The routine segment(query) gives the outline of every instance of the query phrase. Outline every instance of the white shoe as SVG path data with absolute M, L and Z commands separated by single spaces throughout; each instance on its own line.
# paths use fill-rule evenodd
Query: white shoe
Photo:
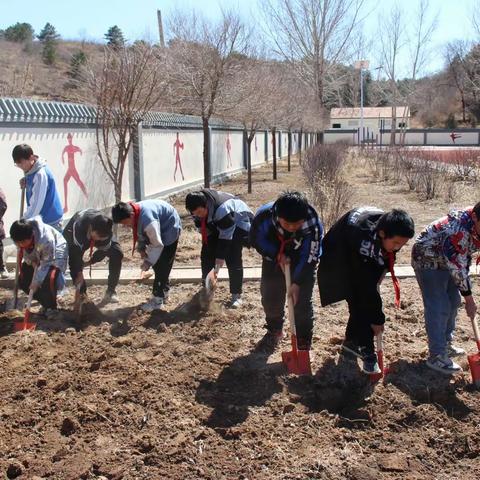
M 446 355 L 436 355 L 438 356 L 431 357 L 426 361 L 426 365 L 430 368 L 443 374 L 448 375 L 453 375 L 462 372 L 461 366 L 454 362 Z
M 142 311 L 147 312 L 151 312 L 156 310 L 160 310 L 164 304 L 164 298 L 162 297 L 155 297 L 155 296 L 148 302 L 147 302 L 140 307 Z
M 455 346 L 450 342 L 448 342 L 447 347 L 447 352 L 450 357 L 453 357 L 463 355 L 465 354 L 465 350 L 463 348 Z
M 115 292 L 111 292 L 107 291 L 104 296 L 102 300 L 103 305 L 104 304 L 108 304 L 110 303 L 115 304 L 120 303 L 119 297 L 118 296 Z
M 5 269 L 0 272 L 0 278 L 3 279 L 9 279 L 10 277 L 10 276 L 9 272 Z
M 231 299 L 230 308 L 236 309 L 240 307 L 242 304 L 241 294 L 232 294 Z

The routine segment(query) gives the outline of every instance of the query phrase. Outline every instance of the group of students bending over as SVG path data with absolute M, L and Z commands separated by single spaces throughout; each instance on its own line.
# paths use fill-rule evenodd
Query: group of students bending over
M 373 338 L 383 330 L 385 319 L 379 287 L 387 272 L 391 273 L 395 294 L 395 303 L 400 307 L 400 288 L 394 272 L 396 254 L 414 235 L 414 223 L 407 211 L 396 209 L 386 212 L 374 207 L 358 207 L 347 212 L 324 234 L 322 224 L 314 208 L 301 192 L 284 192 L 277 199 L 262 206 L 254 214 L 245 202 L 231 194 L 210 189 L 202 189 L 185 195 L 185 208 L 193 217 L 201 238 L 201 267 L 203 281 L 212 268 L 216 275 L 223 266 L 228 268 L 232 308 L 240 308 L 242 303 L 243 264 L 242 249 L 253 247 L 262 256 L 261 301 L 265 314 L 266 333 L 256 348 L 271 354 L 282 340 L 286 295 L 293 298 L 298 347 L 301 351 L 311 349 L 314 314 L 312 298 L 316 278 L 323 307 L 346 299 L 350 313 L 341 352 L 362 359 L 362 371 L 368 374 L 380 373 Z M 141 256 L 141 277 L 153 268 L 154 276 L 152 298 L 140 307 L 148 313 L 161 308 L 168 298 L 170 276 L 182 228 L 179 214 L 173 206 L 162 200 L 117 203 L 111 210 L 111 218 L 100 211 L 88 209 L 76 213 L 61 232 L 53 177 L 46 166 L 34 166 L 40 161 L 28 145 L 19 145 L 13 151 L 14 162 L 25 171 L 28 208 L 36 214 L 14 222 L 9 233 L 22 255 L 20 286 L 27 293 L 31 288 L 48 315 L 56 309 L 57 292 L 64 288 L 67 263 L 78 294 L 87 292 L 83 269 L 108 257 L 109 263 L 108 287 L 103 302 L 119 302 L 116 289 L 121 273 L 123 253 L 112 232 L 114 223 L 131 227 L 133 249 Z M 452 358 L 465 352 L 452 344 L 457 312 L 463 295 L 467 314 L 473 318 L 476 312 L 469 273 L 472 255 L 480 249 L 480 202 L 473 207 L 454 211 L 426 227 L 416 239 L 412 249 L 412 262 L 422 295 L 430 355 L 426 364 L 431 368 L 448 376 L 462 369 Z M 285 268 L 290 268 L 292 281 L 290 291 L 286 291 Z M 31 169 L 46 178 L 27 179 Z M 42 181 L 45 194 L 40 196 L 36 190 Z M 44 202 L 32 209 L 32 198 Z

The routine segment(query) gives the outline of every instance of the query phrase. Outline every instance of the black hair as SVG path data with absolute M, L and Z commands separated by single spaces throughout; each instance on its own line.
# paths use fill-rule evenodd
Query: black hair
M 14 242 L 17 242 L 30 239 L 33 237 L 33 226 L 31 221 L 24 219 L 14 221 L 10 228 L 10 236 Z
M 376 229 L 378 233 L 380 230 L 384 232 L 386 238 L 391 238 L 397 236 L 408 238 L 413 238 L 415 231 L 414 222 L 410 215 L 406 211 L 399 209 L 392 209 L 391 211 L 383 214 L 378 221 Z
M 18 163 L 22 160 L 25 159 L 29 159 L 33 154 L 33 149 L 27 144 L 20 144 L 16 146 L 15 146 L 12 152 L 12 156 L 14 161 L 14 163 Z
M 123 220 L 128 219 L 133 211 L 133 209 L 131 205 L 127 203 L 123 202 L 118 203 L 112 207 L 112 218 L 114 223 L 119 223 Z
M 480 221 L 480 202 L 477 202 L 473 208 L 473 212 L 476 214 L 478 220 L 479 219 Z
M 302 220 L 306 220 L 308 217 L 308 212 L 309 204 L 304 194 L 297 191 L 286 191 L 280 195 L 275 203 L 275 210 L 277 217 L 281 218 L 288 222 L 296 222 Z
M 92 230 L 98 234 L 103 237 L 112 237 L 112 232 L 113 220 L 103 214 L 99 214 L 92 219 L 91 226 Z
M 185 208 L 191 213 L 199 207 L 206 207 L 207 203 L 207 199 L 202 191 L 196 191 L 188 194 L 185 199 Z

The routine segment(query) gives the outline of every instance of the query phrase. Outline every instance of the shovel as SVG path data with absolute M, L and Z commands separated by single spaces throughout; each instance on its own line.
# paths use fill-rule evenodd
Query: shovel
M 293 298 L 289 295 L 291 284 L 291 278 L 290 265 L 288 262 L 285 266 L 285 275 L 288 304 L 288 313 L 291 337 L 292 351 L 286 352 L 282 352 L 282 361 L 286 366 L 289 373 L 300 375 L 312 375 L 310 361 L 309 350 L 299 350 L 297 343 Z
M 389 373 L 389 369 L 384 366 L 383 338 L 383 332 L 381 332 L 376 336 L 377 356 L 378 364 L 381 372 L 376 374 L 370 374 L 370 379 L 373 384 L 378 381 L 388 373 Z
M 18 301 L 19 279 L 19 273 L 20 271 L 22 258 L 21 257 L 21 250 L 17 248 L 17 258 L 15 272 L 14 300 L 14 309 L 17 309 L 18 305 Z M 20 220 L 23 216 L 24 211 L 25 193 L 25 187 L 22 187 L 21 191 L 20 214 Z
M 33 331 L 36 327 L 36 323 L 30 321 L 31 315 L 31 310 L 30 312 L 31 305 L 33 298 L 34 292 L 31 288 L 29 294 L 24 315 L 23 321 L 18 322 L 14 322 L 14 328 L 15 332 L 28 330 Z
M 472 381 L 476 387 L 480 387 L 480 337 L 479 328 L 477 324 L 476 317 L 473 317 L 471 320 L 478 351 L 478 352 L 474 354 L 468 355 L 468 361 L 470 368 L 472 379 Z

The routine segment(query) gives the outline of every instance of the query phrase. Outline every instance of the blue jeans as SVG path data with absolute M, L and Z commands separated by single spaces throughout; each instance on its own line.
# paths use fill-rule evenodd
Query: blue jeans
M 461 304 L 461 297 L 458 290 L 448 270 L 436 269 L 416 269 L 415 274 L 423 297 L 425 324 L 428 337 L 430 356 L 443 355 L 447 353 L 447 342 L 452 341 L 453 337 L 458 309 Z

